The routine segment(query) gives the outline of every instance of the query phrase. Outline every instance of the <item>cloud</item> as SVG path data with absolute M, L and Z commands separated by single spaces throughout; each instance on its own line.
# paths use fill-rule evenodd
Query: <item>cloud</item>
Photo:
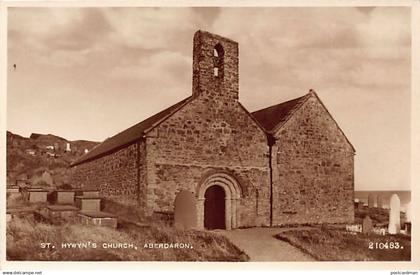
M 186 33 L 191 33 L 198 26 L 202 25 L 213 17 L 212 13 L 205 16 L 201 16 L 192 9 L 184 8 L 114 8 L 114 9 L 105 9 L 104 14 L 112 26 L 114 31 L 111 38 L 114 43 L 133 48 L 152 49 L 173 49 Z
M 102 15 L 101 10 L 89 8 L 76 8 L 72 9 L 56 8 L 10 8 L 9 13 L 9 47 L 22 52 L 27 51 L 34 62 L 51 66 L 64 67 L 70 67 L 76 65 L 83 65 L 88 59 L 88 54 L 96 49 L 98 45 L 105 42 L 108 34 L 111 29 L 106 20 Z
M 408 163 L 409 148 L 410 70 L 411 50 L 410 9 L 402 7 L 322 8 L 223 8 L 9 8 L 8 62 L 18 63 L 18 71 L 8 74 L 8 125 L 11 129 L 41 129 L 74 139 L 91 139 L 100 140 L 134 124 L 191 94 L 192 37 L 195 31 L 201 29 L 222 35 L 239 42 L 240 64 L 240 100 L 251 111 L 303 95 L 311 88 L 315 89 L 357 149 L 357 185 L 363 178 L 373 188 L 380 188 L 387 179 L 406 182 L 408 164 L 394 170 L 395 163 Z M 34 114 L 22 121 L 21 113 L 26 110 Z M 67 123 L 49 122 L 52 112 L 56 119 Z M 373 171 L 388 171 L 381 176 Z M 381 162 L 371 161 L 380 158 Z
M 171 87 L 176 82 L 191 71 L 191 59 L 176 52 L 167 51 L 163 51 L 156 54 L 145 56 L 141 58 L 137 58 L 137 61 L 133 64 L 125 66 L 115 66 L 110 72 L 110 76 L 116 78 L 129 78 L 136 79 L 140 82 L 145 83 L 143 82 L 155 81 L 159 80 L 160 84 Z

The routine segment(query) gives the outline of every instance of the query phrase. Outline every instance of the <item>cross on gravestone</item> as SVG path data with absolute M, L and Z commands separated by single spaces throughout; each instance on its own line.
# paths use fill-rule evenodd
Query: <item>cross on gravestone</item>
M 368 208 L 373 208 L 374 206 L 374 196 L 373 194 L 369 194 L 368 197 Z
M 371 218 L 368 216 L 367 216 L 363 219 L 362 228 L 362 232 L 366 234 L 371 233 L 373 229 L 373 226 Z
M 390 201 L 389 206 L 390 204 L 389 218 L 388 233 L 391 234 L 396 234 L 400 232 L 400 227 L 401 229 L 400 222 L 400 200 L 397 194 L 393 194 L 390 199 Z

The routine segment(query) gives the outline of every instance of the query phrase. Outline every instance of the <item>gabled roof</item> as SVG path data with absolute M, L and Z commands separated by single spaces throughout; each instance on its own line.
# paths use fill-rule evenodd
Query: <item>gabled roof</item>
M 251 113 L 254 118 L 263 126 L 266 131 L 270 133 L 280 124 L 286 121 L 287 119 L 297 107 L 301 105 L 305 101 L 309 94 L 295 99 L 294 99 L 275 105 L 256 111 Z
M 278 131 L 287 121 L 293 114 L 297 110 L 304 104 L 306 100 L 312 96 L 314 96 L 322 106 L 331 118 L 336 125 L 338 129 L 342 134 L 354 152 L 355 152 L 355 148 L 348 139 L 341 128 L 332 116 L 326 107 L 314 91 L 311 89 L 308 94 L 301 97 L 297 98 L 275 105 L 251 113 L 258 122 L 264 127 L 266 132 L 271 135 Z
M 167 108 L 160 112 L 125 130 L 107 139 L 93 148 L 91 151 L 81 157 L 70 165 L 73 166 L 95 159 L 104 155 L 114 150 L 117 150 L 135 142 L 142 138 L 146 131 L 152 128 L 162 120 L 170 116 L 190 100 L 193 97 L 191 96 Z

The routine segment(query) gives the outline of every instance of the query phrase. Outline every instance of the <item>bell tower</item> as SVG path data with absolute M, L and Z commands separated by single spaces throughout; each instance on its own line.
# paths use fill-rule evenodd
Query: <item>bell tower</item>
M 238 54 L 238 43 L 227 38 L 199 30 L 194 34 L 193 49 L 193 96 L 199 95 L 217 100 L 226 103 L 238 100 L 239 84 L 239 70 L 238 65 L 239 61 Z

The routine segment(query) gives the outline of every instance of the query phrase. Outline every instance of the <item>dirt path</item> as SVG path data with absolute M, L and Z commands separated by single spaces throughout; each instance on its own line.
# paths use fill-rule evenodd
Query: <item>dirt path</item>
M 277 239 L 273 236 L 288 229 L 276 228 L 249 228 L 247 229 L 237 229 L 228 231 L 226 230 L 216 231 L 216 232 L 224 235 L 234 244 L 241 249 L 250 257 L 250 261 L 316 261 L 311 256 L 304 253 L 288 243 Z

